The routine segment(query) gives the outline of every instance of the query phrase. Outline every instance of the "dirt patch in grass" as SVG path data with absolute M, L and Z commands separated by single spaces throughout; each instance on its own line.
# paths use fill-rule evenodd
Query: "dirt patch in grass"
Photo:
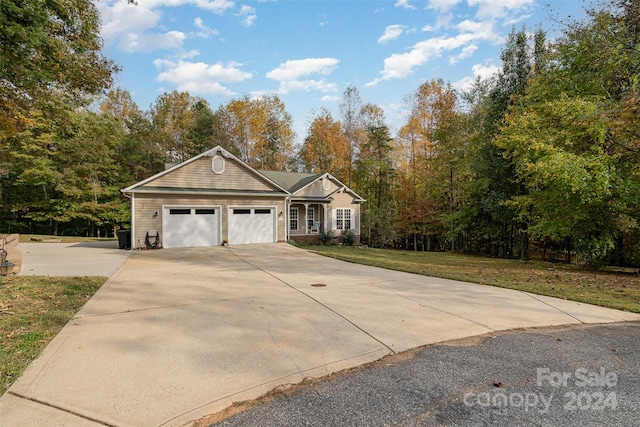
M 640 279 L 636 273 L 593 271 L 582 269 L 577 266 L 537 261 L 524 262 L 515 260 L 491 258 L 453 253 L 437 253 L 334 246 L 318 246 L 308 248 L 318 254 L 352 262 L 424 275 L 502 287 L 592 304 L 606 307 L 640 313 Z
M 51 277 L 29 276 L 3 276 L 0 288 L 0 395 L 2 395 L 50 341 L 100 287 L 106 281 L 107 277 Z

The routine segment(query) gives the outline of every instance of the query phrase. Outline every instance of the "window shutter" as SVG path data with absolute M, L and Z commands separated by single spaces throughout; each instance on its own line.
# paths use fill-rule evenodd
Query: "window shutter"
M 351 209 L 351 220 L 352 222 L 351 227 L 355 232 L 355 233 L 359 235 L 360 233 L 359 217 L 357 220 L 358 220 L 358 223 L 356 223 L 355 209 Z
M 331 211 L 331 221 L 332 227 L 331 225 L 331 230 L 336 230 L 337 225 L 336 220 L 337 215 L 336 212 L 336 208 L 333 208 Z

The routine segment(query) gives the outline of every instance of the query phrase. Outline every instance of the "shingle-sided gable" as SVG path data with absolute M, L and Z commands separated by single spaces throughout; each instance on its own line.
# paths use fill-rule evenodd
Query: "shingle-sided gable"
M 337 192 L 343 190 L 350 194 L 355 202 L 365 202 L 362 198 L 339 180 L 328 173 L 322 174 L 311 174 L 284 172 L 268 171 L 259 171 L 263 174 L 275 182 L 284 187 L 296 198 L 329 198 Z
M 273 181 L 254 170 L 221 148 L 217 147 L 168 170 L 160 173 L 124 190 L 125 192 L 132 191 L 189 191 L 196 192 L 200 191 L 239 192 L 257 193 L 261 192 L 287 194 L 286 190 Z M 219 163 L 214 173 L 213 163 L 216 158 Z

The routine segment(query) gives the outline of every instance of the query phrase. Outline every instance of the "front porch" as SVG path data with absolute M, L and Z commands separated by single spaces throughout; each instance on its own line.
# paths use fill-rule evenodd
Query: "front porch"
M 326 202 L 322 203 L 318 202 L 300 202 L 292 201 L 289 208 L 289 238 L 298 243 L 318 243 L 322 234 L 330 230 L 330 225 L 328 225 L 328 207 Z

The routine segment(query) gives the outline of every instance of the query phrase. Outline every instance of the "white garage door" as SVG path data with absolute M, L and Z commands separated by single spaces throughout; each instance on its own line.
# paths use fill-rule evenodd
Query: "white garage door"
M 275 208 L 241 207 L 229 209 L 229 244 L 268 243 L 277 242 L 275 228 Z
M 221 244 L 220 229 L 220 209 L 213 207 L 202 207 L 174 206 L 174 207 L 163 207 L 163 226 L 162 243 L 165 248 L 202 246 L 213 246 Z

